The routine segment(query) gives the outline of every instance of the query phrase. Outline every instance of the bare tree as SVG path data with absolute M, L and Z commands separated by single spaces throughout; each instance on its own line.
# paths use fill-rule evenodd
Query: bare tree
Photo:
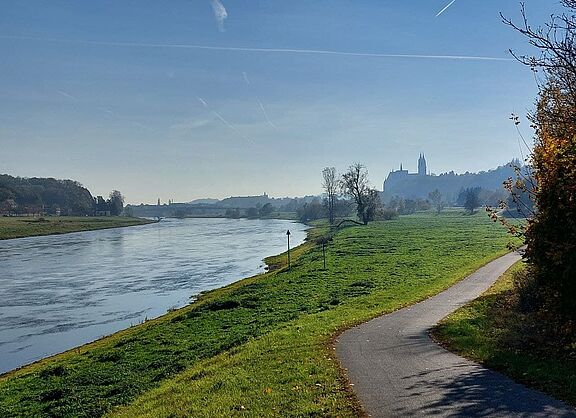
M 528 66 L 535 72 L 542 70 L 545 75 L 544 86 L 540 86 L 540 90 L 549 89 L 558 89 L 572 108 L 576 107 L 576 0 L 562 0 L 561 3 L 567 8 L 567 12 L 557 15 L 552 15 L 550 21 L 543 26 L 532 27 L 528 21 L 524 4 L 521 5 L 522 22 L 517 24 L 510 19 L 502 16 L 503 22 L 527 38 L 530 44 L 538 50 L 539 55 L 519 55 L 511 50 L 511 54 L 522 63 Z M 553 123 L 576 123 L 573 112 L 558 112 L 554 117 Z
M 355 163 L 349 167 L 348 171 L 342 175 L 340 182 L 341 189 L 343 193 L 353 198 L 356 204 L 358 218 L 359 218 L 365 226 L 369 221 L 373 220 L 380 205 L 380 199 L 378 191 L 370 187 L 368 179 L 368 173 L 365 167 L 359 163 Z
M 326 195 L 324 203 L 325 204 L 330 224 L 334 224 L 335 212 L 335 206 L 337 197 L 338 189 L 338 179 L 336 169 L 333 167 L 327 167 L 322 170 L 323 180 L 322 186 Z

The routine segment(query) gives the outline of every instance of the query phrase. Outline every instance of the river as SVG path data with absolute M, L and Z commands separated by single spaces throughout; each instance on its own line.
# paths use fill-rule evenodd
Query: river
M 168 309 L 185 306 L 200 292 L 224 286 L 238 280 L 264 271 L 263 257 L 286 251 L 286 229 L 291 231 L 291 246 L 301 245 L 306 235 L 306 225 L 280 220 L 181 219 L 165 219 L 158 223 L 133 227 L 0 241 L 0 373 L 74 347 L 166 313 Z

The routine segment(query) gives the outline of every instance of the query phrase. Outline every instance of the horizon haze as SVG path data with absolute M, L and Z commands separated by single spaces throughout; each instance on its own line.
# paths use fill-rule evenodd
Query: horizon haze
M 491 0 L 473 4 L 463 1 L 398 2 L 298 1 L 286 3 L 249 0 L 241 4 L 224 0 L 176 0 L 170 3 L 102 0 L 96 3 L 55 0 L 50 2 L 5 0 L 0 7 L 0 45 L 5 57 L 0 68 L 0 172 L 17 176 L 68 178 L 81 182 L 96 195 L 119 189 L 130 203 L 153 203 L 156 199 L 181 201 L 242 195 L 303 196 L 321 193 L 321 169 L 331 165 L 342 171 L 356 161 L 367 166 L 372 184 L 379 187 L 390 171 L 402 165 L 414 172 L 418 154 L 426 153 L 432 173 L 490 170 L 525 153 L 510 114 L 523 117 L 533 106 L 538 86 L 531 71 L 513 59 L 507 49 L 526 54 L 533 53 L 526 40 L 503 24 L 498 13 L 520 20 L 520 3 Z M 537 0 L 527 0 L 525 5 L 532 25 L 546 22 L 552 7 Z M 525 121 L 519 128 L 529 142 L 532 134 Z

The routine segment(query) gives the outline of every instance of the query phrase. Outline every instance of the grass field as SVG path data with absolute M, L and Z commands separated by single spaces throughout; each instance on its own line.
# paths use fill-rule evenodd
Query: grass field
M 6 239 L 55 234 L 121 227 L 145 224 L 151 222 L 141 218 L 119 217 L 97 217 L 47 216 L 42 218 L 32 217 L 0 217 L 0 240 Z
M 517 322 L 525 320 L 512 309 L 513 283 L 513 273 L 524 268 L 523 263 L 517 263 L 482 296 L 449 316 L 434 331 L 434 337 L 450 350 L 511 376 L 515 380 L 548 393 L 576 407 L 576 359 L 558 356 L 551 350 L 538 350 L 525 341 L 525 335 L 518 334 L 516 330 L 525 327 L 519 327 Z
M 484 213 L 469 217 L 451 211 L 439 216 L 428 214 L 410 216 L 391 221 L 347 228 L 336 233 L 327 250 L 327 270 L 322 270 L 322 249 L 309 242 L 293 252 L 293 266 L 289 272 L 282 266 L 285 256 L 267 260 L 278 269 L 205 294 L 194 304 L 91 344 L 0 377 L 0 416 L 97 416 L 107 413 L 119 416 L 179 417 L 282 416 L 358 416 L 358 409 L 334 359 L 331 341 L 339 330 L 423 299 L 442 290 L 497 256 L 505 253 L 508 238 L 503 230 L 490 222 Z

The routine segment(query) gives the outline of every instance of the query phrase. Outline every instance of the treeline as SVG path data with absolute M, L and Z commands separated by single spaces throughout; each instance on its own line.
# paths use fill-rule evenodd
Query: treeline
M 0 175 L 0 215 L 41 215 L 45 214 L 54 215 L 93 216 L 99 209 L 105 214 L 121 214 L 123 207 L 123 198 L 120 192 L 116 191 L 112 192 L 109 199 L 105 200 L 100 196 L 94 198 L 88 189 L 84 187 L 78 182 L 71 180 L 62 180 L 51 178 L 29 178 L 15 177 L 8 175 Z
M 426 198 L 406 198 L 400 195 L 386 200 L 384 193 L 378 191 L 371 186 L 368 177 L 368 173 L 364 165 L 357 163 L 350 166 L 346 172 L 339 175 L 334 167 L 326 167 L 322 173 L 323 201 L 316 199 L 298 208 L 298 218 L 304 222 L 327 217 L 331 224 L 339 223 L 344 219 L 365 224 L 374 220 L 387 220 L 402 215 L 408 215 L 420 211 L 427 211 L 432 209 L 439 213 L 447 206 L 453 205 L 438 188 L 429 191 Z M 473 214 L 479 207 L 506 207 L 509 216 L 521 208 L 534 206 L 525 193 L 522 196 L 522 206 L 518 201 L 519 193 L 512 193 L 507 188 L 503 187 L 499 190 L 490 190 L 480 187 L 460 188 L 455 204 L 464 208 L 469 214 Z M 520 172 L 524 169 L 517 167 Z

